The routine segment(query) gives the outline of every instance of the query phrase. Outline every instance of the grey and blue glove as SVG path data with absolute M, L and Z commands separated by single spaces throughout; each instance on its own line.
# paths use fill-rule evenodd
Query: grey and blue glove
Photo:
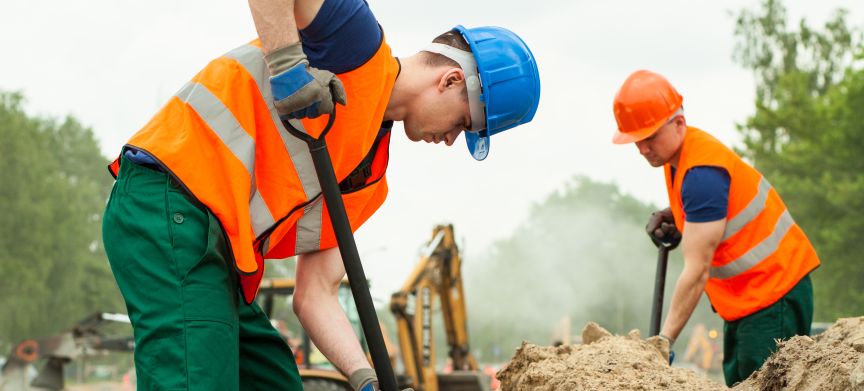
M 361 368 L 352 373 L 349 378 L 349 383 L 355 391 L 380 391 L 379 384 L 375 371 L 370 368 Z M 414 391 L 410 387 L 402 390 L 403 391 Z
M 674 344 L 674 340 L 666 335 L 661 334 L 655 336 L 649 337 L 646 341 L 651 345 L 655 347 L 660 354 L 663 359 L 668 361 L 670 366 L 673 362 L 675 357 L 675 353 L 671 349 L 672 345 Z
M 275 106 L 281 117 L 285 119 L 313 118 L 326 114 L 332 114 L 335 108 L 334 102 L 346 105 L 346 96 L 344 88 L 340 80 L 331 72 L 310 67 L 308 59 L 302 49 L 302 43 L 297 43 L 274 50 L 264 57 L 271 74 L 270 80 Z

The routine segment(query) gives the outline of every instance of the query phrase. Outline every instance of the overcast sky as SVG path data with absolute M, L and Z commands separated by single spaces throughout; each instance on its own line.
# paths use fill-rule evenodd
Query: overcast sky
M 537 57 L 542 83 L 540 106 L 533 122 L 492 138 L 490 157 L 477 163 L 468 154 L 462 138 L 452 147 L 410 142 L 397 123 L 388 173 L 391 192 L 386 203 L 356 236 L 376 297 L 385 299 L 402 284 L 417 259 L 417 251 L 438 222 L 452 222 L 465 247 L 466 263 L 496 240 L 507 236 L 526 217 L 532 203 L 539 202 L 577 174 L 616 183 L 626 192 L 651 203 L 666 205 L 661 169 L 651 169 L 632 146 L 615 146 L 609 142 L 616 125 L 610 108 L 616 90 L 630 73 L 643 67 L 664 74 L 684 96 L 688 122 L 733 145 L 740 141 L 733 127 L 753 112 L 754 83 L 752 75 L 732 61 L 734 20 L 730 12 L 759 6 L 757 0 L 707 1 L 664 0 L 649 1 L 369 0 L 396 55 L 410 55 L 440 33 L 459 23 L 466 26 L 501 25 L 521 35 Z M 0 90 L 17 90 L 25 93 L 29 113 L 59 117 L 71 114 L 93 129 L 106 156 L 115 156 L 123 144 L 177 90 L 210 60 L 256 36 L 246 0 L 80 0 L 74 1 L 0 0 Z M 787 0 L 791 19 L 822 23 L 838 6 L 851 10 L 850 22 L 861 26 L 864 2 L 849 0 Z M 654 254 L 646 254 L 646 261 L 653 262 Z

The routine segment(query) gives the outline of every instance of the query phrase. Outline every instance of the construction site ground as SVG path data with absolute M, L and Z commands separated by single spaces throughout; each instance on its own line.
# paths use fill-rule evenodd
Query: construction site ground
M 583 329 L 582 344 L 553 347 L 524 343 L 517 350 L 513 358 L 497 375 L 502 391 L 631 390 L 730 390 L 724 384 L 701 376 L 689 369 L 670 366 L 657 346 L 642 338 L 637 329 L 624 336 L 613 335 L 595 323 L 590 323 Z M 756 373 L 730 389 L 737 391 L 773 391 L 778 390 L 801 391 L 864 391 L 864 317 L 840 319 L 825 332 L 814 337 L 798 336 L 778 344 L 778 349 Z

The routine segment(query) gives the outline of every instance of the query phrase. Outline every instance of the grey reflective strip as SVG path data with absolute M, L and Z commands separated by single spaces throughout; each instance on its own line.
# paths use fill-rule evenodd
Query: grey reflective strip
M 255 151 L 255 141 L 241 126 L 232 113 L 223 103 L 204 86 L 198 83 L 189 82 L 175 95 L 182 101 L 191 106 L 214 133 L 220 138 L 223 143 L 244 166 L 251 177 L 254 169 Z
M 321 238 L 323 211 L 323 196 L 319 196 L 312 202 L 304 207 L 304 213 L 297 223 L 296 237 L 295 254 L 301 254 L 313 251 L 319 250 Z
M 250 215 L 253 231 L 256 237 L 260 235 L 276 223 L 273 216 L 259 192 L 255 189 L 250 199 L 249 205 L 250 209 Z
M 755 266 L 773 254 L 788 231 L 795 223 L 787 209 L 779 218 L 772 233 L 761 242 L 749 251 L 737 259 L 725 265 L 718 267 L 711 267 L 710 274 L 711 278 L 725 279 L 737 276 Z
M 250 206 L 250 216 L 256 237 L 274 223 L 273 215 L 266 206 L 255 188 L 254 168 L 255 154 L 255 141 L 242 127 L 228 108 L 203 85 L 196 83 L 188 83 L 175 95 L 192 107 L 207 124 L 210 129 L 221 139 L 223 143 L 244 166 L 249 174 L 251 183 Z
M 764 209 L 771 186 L 769 182 L 763 176 L 760 181 L 757 193 L 747 206 L 734 217 L 727 222 L 724 234 L 721 241 L 726 240 L 741 230 L 747 224 L 755 219 Z
M 308 147 L 304 141 L 300 140 L 288 133 L 283 124 L 273 103 L 273 98 L 269 80 L 270 74 L 263 57 L 262 49 L 252 45 L 244 45 L 229 52 L 224 56 L 237 60 L 255 80 L 271 115 L 272 121 L 276 126 L 292 161 L 293 166 L 298 175 L 307 200 L 322 192 L 317 177 Z M 303 129 L 302 123 L 297 120 L 292 120 L 292 124 L 299 129 Z

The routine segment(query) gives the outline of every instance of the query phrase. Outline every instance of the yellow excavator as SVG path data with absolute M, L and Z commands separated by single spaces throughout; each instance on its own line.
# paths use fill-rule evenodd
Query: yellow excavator
M 400 388 L 411 387 L 418 391 L 489 391 L 489 377 L 479 371 L 477 363 L 469 349 L 467 327 L 467 320 L 461 273 L 461 260 L 454 236 L 452 225 L 440 225 L 433 229 L 432 236 L 422 253 L 418 263 L 400 290 L 392 295 L 390 307 L 396 321 L 399 346 L 399 355 L 387 337 L 387 330 L 382 326 L 382 332 L 392 361 L 400 361 L 405 371 L 396 377 Z M 339 390 L 351 391 L 346 379 L 315 350 L 305 333 L 301 334 L 293 345 L 304 386 L 307 391 Z M 259 291 L 259 302 L 266 313 L 273 318 L 275 301 L 278 297 L 293 294 L 294 279 L 265 279 Z M 446 335 L 450 365 L 446 371 L 437 369 L 435 339 L 433 333 L 433 315 L 436 311 L 436 300 L 440 300 L 440 310 Z M 347 280 L 343 280 L 339 292 L 340 302 L 363 345 L 363 335 Z
M 480 372 L 476 360 L 470 351 L 467 327 L 467 315 L 461 270 L 462 261 L 456 244 L 452 225 L 440 225 L 433 228 L 432 236 L 413 271 L 401 289 L 392 295 L 390 308 L 396 319 L 399 343 L 406 376 L 410 381 L 409 385 L 418 391 L 474 391 L 489 390 L 489 378 Z M 452 370 L 447 373 L 440 373 L 436 366 L 436 349 L 432 321 L 436 297 L 439 301 L 448 348 L 448 355 Z

